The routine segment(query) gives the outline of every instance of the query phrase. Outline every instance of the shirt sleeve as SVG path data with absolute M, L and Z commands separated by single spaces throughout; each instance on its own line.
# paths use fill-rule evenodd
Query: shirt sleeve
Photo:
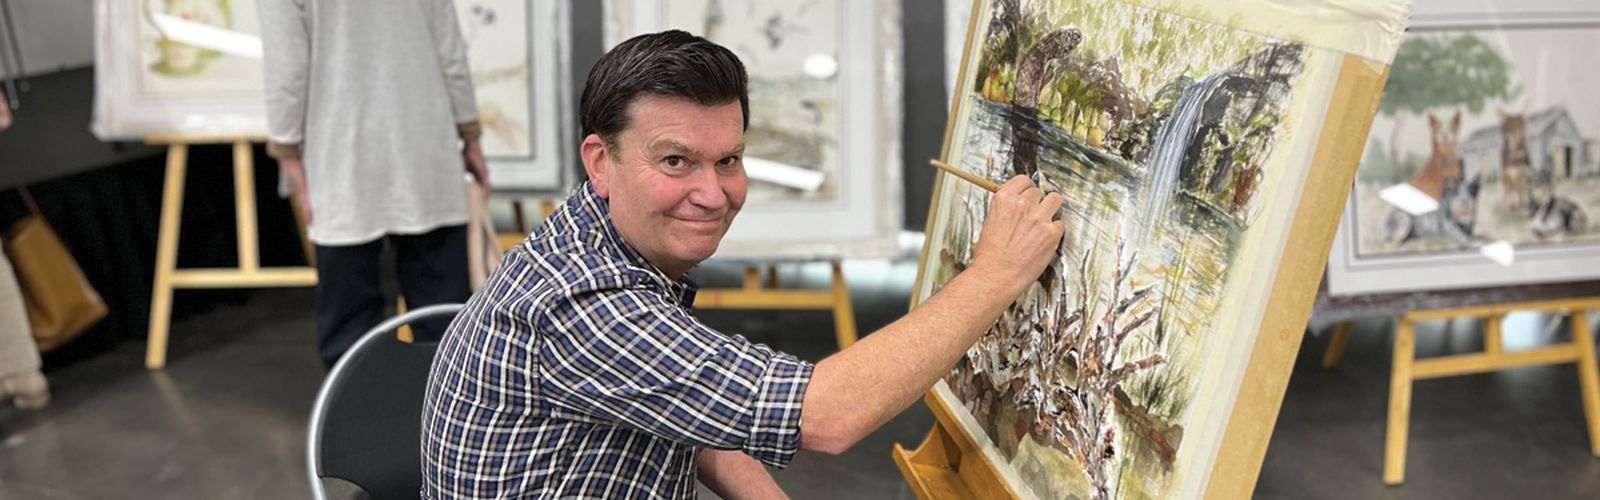
M 467 45 L 461 33 L 453 0 L 434 0 L 435 13 L 432 17 L 432 31 L 439 65 L 443 75 L 455 122 L 458 126 L 458 133 L 465 139 L 476 139 L 480 129 L 476 125 L 478 119 L 472 78 L 467 51 Z
M 269 0 L 257 2 L 263 47 L 264 90 L 269 140 L 268 150 L 274 158 L 296 158 L 300 156 L 300 146 L 304 138 L 309 67 L 310 42 L 303 0 Z
M 695 320 L 686 309 L 667 302 L 661 295 L 641 288 L 580 293 L 551 310 L 551 334 L 540 348 L 540 388 L 547 402 L 557 408 L 701 448 L 740 450 L 772 467 L 785 467 L 793 457 L 799 445 L 801 406 L 813 367 L 789 355 L 774 352 L 770 348 L 716 332 Z

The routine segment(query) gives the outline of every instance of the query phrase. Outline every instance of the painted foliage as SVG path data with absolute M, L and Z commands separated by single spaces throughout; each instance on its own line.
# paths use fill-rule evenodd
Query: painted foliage
M 1204 476 L 1211 460 L 1191 449 L 1215 445 L 1221 435 L 1212 418 L 1199 430 L 1199 416 L 1227 406 L 1215 399 L 1198 399 L 1211 376 L 1238 353 L 1220 347 L 1238 339 L 1254 339 L 1254 331 L 1227 331 L 1249 321 L 1223 320 L 1250 306 L 1243 281 L 1277 262 L 1242 262 L 1240 255 L 1258 255 L 1279 240 L 1262 233 L 1285 230 L 1283 224 L 1257 227 L 1267 211 L 1293 212 L 1293 196 L 1263 196 L 1297 186 L 1307 166 L 1291 160 L 1288 146 L 1298 132 L 1316 133 L 1319 114 L 1306 112 L 1326 103 L 1326 95 L 1302 91 L 1314 64 L 1331 65 L 1327 51 L 1198 20 L 1208 16 L 1167 13 L 1112 0 L 1030 1 L 996 0 L 984 3 L 976 21 L 947 159 L 956 166 L 1000 182 L 1018 173 L 1065 197 L 1062 217 L 1069 226 L 1057 261 L 981 338 L 945 379 L 945 388 L 966 407 L 978 427 L 1029 493 L 1044 498 L 1168 498 L 1176 495 L 1186 474 Z M 937 193 L 920 301 L 965 269 L 982 226 L 989 194 L 951 176 Z

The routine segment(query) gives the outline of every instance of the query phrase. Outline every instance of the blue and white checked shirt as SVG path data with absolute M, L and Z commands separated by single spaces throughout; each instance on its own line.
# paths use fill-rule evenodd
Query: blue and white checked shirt
M 432 366 L 422 418 L 423 498 L 588 497 L 615 498 L 694 498 L 696 457 L 700 448 L 740 450 L 773 467 L 785 467 L 798 448 L 802 400 L 813 366 L 740 337 L 724 335 L 703 325 L 689 314 L 696 286 L 687 280 L 670 280 L 621 239 L 610 221 L 608 206 L 586 182 L 532 237 L 513 250 L 450 326 Z

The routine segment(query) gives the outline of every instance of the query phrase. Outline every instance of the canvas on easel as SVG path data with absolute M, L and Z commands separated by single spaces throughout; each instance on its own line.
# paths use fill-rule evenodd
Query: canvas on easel
M 749 76 L 749 114 L 744 162 L 750 181 L 747 203 L 719 247 L 717 258 L 887 258 L 897 254 L 897 238 L 903 224 L 900 191 L 900 2 L 885 0 L 846 1 L 842 0 L 607 0 L 607 47 L 639 34 L 674 29 L 684 30 L 725 46 L 740 58 Z
M 1586 63 L 1600 42 L 1600 3 L 1581 0 L 1493 0 L 1478 2 L 1418 0 L 1411 28 L 1400 48 L 1329 263 L 1328 294 L 1349 295 L 1479 288 L 1600 279 L 1600 104 L 1591 95 L 1600 85 L 1600 67 Z
M 1063 196 L 1067 231 L 1058 258 L 929 394 L 930 403 L 951 411 L 940 424 L 954 439 L 971 441 L 1004 485 L 1019 496 L 1049 498 L 1227 498 L 1249 496 L 1343 202 L 1411 3 L 1407 0 L 1311 1 L 1295 7 L 1272 1 L 1206 2 L 1191 0 L 983 0 L 975 3 L 945 147 L 945 162 L 998 183 L 1018 173 Z M 942 174 L 935 193 L 914 302 L 918 304 L 966 268 L 991 195 L 970 183 Z
M 92 131 L 103 140 L 128 140 L 166 134 L 261 135 L 266 131 L 260 35 L 256 0 L 97 0 L 95 6 L 96 44 L 95 69 L 96 93 Z
M 266 126 L 261 57 L 263 51 L 257 9 L 259 0 L 96 0 L 96 95 L 92 130 L 103 140 L 137 140 L 152 136 L 195 135 L 224 136 L 265 136 Z M 482 141 L 494 186 L 500 190 L 543 193 L 563 192 L 575 180 L 573 145 L 566 138 L 572 126 L 570 103 L 567 3 L 555 0 L 456 0 L 457 19 L 466 42 L 484 134 Z

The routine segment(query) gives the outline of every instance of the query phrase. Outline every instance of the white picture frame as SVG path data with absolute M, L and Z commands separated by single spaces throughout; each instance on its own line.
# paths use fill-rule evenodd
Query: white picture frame
M 1498 219 L 1493 202 L 1503 188 L 1495 168 L 1477 164 L 1498 162 L 1498 157 L 1472 154 L 1476 137 L 1494 124 L 1485 124 L 1483 117 L 1495 115 L 1497 107 L 1525 113 L 1533 129 L 1553 114 L 1567 115 L 1586 137 L 1600 137 L 1600 105 L 1585 95 L 1564 95 L 1559 86 L 1535 81 L 1547 78 L 1588 80 L 1589 89 L 1600 85 L 1600 73 L 1591 65 L 1576 65 L 1523 60 L 1511 52 L 1504 53 L 1513 67 L 1512 83 L 1521 89 L 1513 98 L 1491 99 L 1477 112 L 1458 105 L 1464 120 L 1459 136 L 1464 177 L 1480 179 L 1483 196 L 1476 200 L 1474 243 L 1453 248 L 1422 251 L 1376 251 L 1369 235 L 1385 222 L 1374 214 L 1371 194 L 1376 184 L 1361 180 L 1373 165 L 1374 154 L 1385 154 L 1374 141 L 1395 141 L 1392 121 L 1381 115 L 1374 126 L 1355 189 L 1351 191 L 1330 255 L 1326 280 L 1328 295 L 1339 296 L 1476 288 L 1571 281 L 1600 278 L 1600 225 L 1590 221 L 1585 235 L 1542 240 L 1482 228 L 1486 214 Z M 1600 39 L 1600 4 L 1583 0 L 1497 0 L 1465 3 L 1446 0 L 1417 0 L 1409 37 L 1446 36 L 1471 32 L 1499 49 L 1536 41 L 1523 34 L 1555 29 L 1590 33 L 1591 39 Z M 1580 176 L 1595 177 L 1593 162 L 1600 152 L 1591 138 L 1587 153 L 1579 151 Z M 1574 198 L 1589 218 L 1600 217 L 1600 202 Z M 1428 131 L 1427 117 L 1411 117 L 1411 128 Z M 1456 114 L 1443 108 L 1433 116 L 1443 123 Z M 1573 182 L 1600 182 L 1574 178 Z M 1523 46 L 1518 51 L 1538 50 Z M 1535 74 L 1532 79 L 1517 76 Z M 1533 158 L 1537 170 L 1540 158 Z
M 200 42 L 217 48 L 196 59 L 196 48 L 174 48 L 186 61 L 202 60 L 203 69 L 192 63 L 180 69 L 181 77 L 172 77 L 159 70 L 167 24 L 159 24 L 153 14 L 145 12 L 168 0 L 96 0 L 96 95 L 92 131 L 103 140 L 140 140 L 153 135 L 266 136 L 266 122 L 260 54 L 262 50 L 256 5 L 259 0 L 194 0 L 203 4 L 221 6 L 232 17 L 225 29 L 190 31 L 185 35 L 207 37 Z M 473 33 L 482 19 L 466 15 L 477 4 L 509 3 L 521 7 L 516 23 L 499 20 L 516 32 L 491 40 L 528 59 L 523 68 L 487 68 L 526 82 L 525 92 L 509 91 L 519 108 L 513 114 L 528 120 L 512 134 L 524 147 L 509 152 L 498 144 L 506 141 L 506 131 L 486 122 L 484 139 L 492 184 L 498 193 L 536 194 L 565 192 L 575 183 L 575 147 L 567 137 L 574 124 L 571 109 L 568 3 L 560 0 L 456 0 L 463 34 Z M 480 91 L 480 110 L 497 95 L 506 95 L 504 88 L 486 84 Z M 497 51 L 472 53 L 475 79 L 481 76 L 477 66 L 502 54 Z M 503 43 L 507 35 L 526 40 L 520 45 Z
M 176 134 L 265 136 L 266 125 L 260 50 L 260 33 L 255 0 L 212 0 L 204 19 L 229 18 L 225 26 L 216 26 L 203 22 L 196 23 L 217 29 L 190 30 L 186 36 L 202 38 L 201 42 L 217 48 L 205 49 L 172 41 L 167 31 L 171 24 L 156 25 L 157 0 L 95 0 L 96 45 L 95 50 L 96 96 L 91 131 L 102 140 L 141 140 L 147 136 Z M 172 59 L 180 62 L 167 65 L 168 50 Z
M 824 181 L 824 191 L 833 185 L 833 197 L 764 198 L 757 194 L 762 159 L 745 162 L 751 176 L 752 194 L 713 258 L 746 259 L 885 258 L 897 254 L 897 238 L 903 224 L 901 197 L 901 47 L 899 2 L 886 0 L 857 1 L 829 0 L 807 4 L 774 0 L 755 2 L 733 2 L 721 13 L 729 29 L 751 30 L 770 19 L 750 19 L 747 9 L 801 9 L 810 4 L 830 9 L 837 23 L 829 27 L 836 35 L 831 56 L 837 67 L 835 103 L 837 127 L 823 133 L 837 140 L 835 178 Z M 684 18 L 684 9 L 706 9 L 697 3 L 659 0 L 607 0 L 606 47 L 611 47 L 634 35 L 676 28 L 702 35 L 703 26 L 673 25 L 672 17 Z M 752 66 L 751 54 L 740 54 L 747 67 L 752 67 L 752 125 L 762 123 L 758 83 L 761 68 Z M 738 43 L 724 43 L 739 54 Z M 750 152 L 761 148 L 750 142 Z M 760 140 L 747 133 L 747 140 Z M 771 58 L 761 60 L 770 65 Z

